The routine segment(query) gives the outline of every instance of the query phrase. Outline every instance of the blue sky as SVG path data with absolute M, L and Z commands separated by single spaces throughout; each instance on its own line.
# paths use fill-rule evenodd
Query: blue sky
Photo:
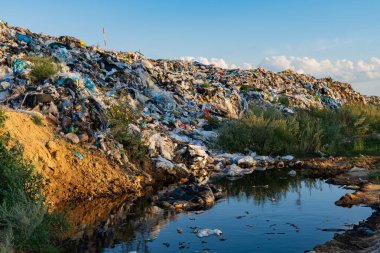
M 356 88 L 367 94 L 380 94 L 380 5 L 380 1 L 360 0 L 355 1 L 351 0 L 268 0 L 264 1 L 244 0 L 118 0 L 67 0 L 63 1 L 25 0 L 1 0 L 0 18 L 13 25 L 25 27 L 34 31 L 54 35 L 70 35 L 83 39 L 87 44 L 102 45 L 102 27 L 106 29 L 108 46 L 112 49 L 127 51 L 139 50 L 149 58 L 179 58 L 188 56 L 229 67 L 239 66 L 247 68 L 261 66 L 277 71 L 287 68 L 320 76 L 329 75 L 337 79 L 354 83 Z

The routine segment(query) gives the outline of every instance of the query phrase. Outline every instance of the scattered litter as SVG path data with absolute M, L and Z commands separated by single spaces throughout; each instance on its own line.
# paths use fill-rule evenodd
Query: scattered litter
M 85 159 L 84 158 L 84 155 L 81 153 L 78 152 L 73 155 L 81 160 Z
M 200 238 L 204 237 L 208 237 L 208 236 L 212 235 L 216 234 L 214 235 L 220 236 L 222 235 L 222 231 L 218 229 L 202 229 L 197 232 L 197 236 Z

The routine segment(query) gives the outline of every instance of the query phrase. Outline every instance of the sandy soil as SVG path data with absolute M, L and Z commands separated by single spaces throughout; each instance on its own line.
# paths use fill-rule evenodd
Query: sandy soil
M 48 202 L 55 204 L 59 202 L 63 202 L 75 200 L 86 200 L 101 197 L 114 197 L 128 192 L 139 193 L 141 189 L 139 178 L 127 175 L 126 171 L 117 164 L 108 159 L 106 155 L 98 150 L 91 150 L 83 148 L 79 145 L 70 144 L 54 132 L 54 127 L 43 119 L 43 126 L 36 125 L 30 116 L 24 113 L 8 110 L 6 113 L 8 119 L 5 124 L 5 131 L 9 132 L 12 138 L 24 147 L 24 157 L 33 163 L 38 171 L 42 174 L 46 182 L 46 191 Z M 79 154 L 83 155 L 83 159 L 74 155 Z

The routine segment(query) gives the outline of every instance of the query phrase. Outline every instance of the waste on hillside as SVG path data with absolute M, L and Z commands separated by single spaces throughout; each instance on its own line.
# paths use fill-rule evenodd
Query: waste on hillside
M 0 103 L 14 109 L 39 112 L 55 125 L 59 134 L 71 142 L 89 148 L 98 148 L 122 164 L 129 164 L 127 156 L 123 155 L 123 146 L 112 139 L 107 118 L 107 110 L 122 97 L 131 108 L 141 109 L 141 116 L 135 124 L 130 124 L 130 131 L 139 133 L 148 147 L 151 159 L 156 168 L 172 176 L 189 178 L 196 183 L 208 182 L 210 171 L 232 177 L 237 177 L 252 172 L 255 167 L 282 167 L 295 161 L 292 155 L 281 157 L 264 157 L 252 152 L 248 155 L 240 154 L 230 154 L 208 149 L 209 145 L 218 134 L 210 123 L 210 119 L 224 120 L 228 118 L 238 118 L 253 104 L 276 107 L 290 114 L 297 108 L 322 107 L 337 108 L 348 102 L 358 101 L 376 103 L 376 98 L 363 96 L 352 89 L 349 84 L 337 82 L 328 78 L 318 79 L 308 75 L 287 71 L 276 73 L 260 68 L 254 70 L 224 69 L 211 65 L 179 60 L 149 60 L 139 53 L 129 53 L 105 51 L 99 48 L 85 45 L 83 41 L 67 36 L 55 37 L 38 34 L 18 27 L 11 27 L 2 22 L 0 26 L 0 38 L 2 45 L 0 52 Z M 33 64 L 28 60 L 30 56 L 51 56 L 60 67 L 57 74 L 40 82 L 31 82 L 30 74 Z M 74 155 L 79 159 L 84 159 L 80 153 Z

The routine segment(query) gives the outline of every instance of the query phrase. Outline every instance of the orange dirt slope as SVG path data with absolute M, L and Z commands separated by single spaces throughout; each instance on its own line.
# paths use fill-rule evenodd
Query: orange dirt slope
M 128 177 L 125 172 L 118 165 L 111 162 L 103 153 L 98 150 L 91 150 L 85 149 L 77 145 L 70 144 L 54 133 L 54 127 L 50 125 L 47 121 L 43 120 L 43 126 L 36 125 L 31 117 L 24 113 L 8 110 L 7 109 L 6 114 L 8 118 L 5 123 L 5 131 L 9 132 L 12 138 L 20 143 L 24 149 L 24 157 L 35 165 L 38 172 L 42 174 L 46 182 L 46 192 L 48 202 L 56 204 L 65 201 L 80 200 L 99 197 L 107 197 L 120 195 L 129 192 L 138 192 L 140 188 L 139 180 L 137 180 L 133 177 Z M 77 153 L 83 154 L 84 158 L 82 160 L 74 155 Z

